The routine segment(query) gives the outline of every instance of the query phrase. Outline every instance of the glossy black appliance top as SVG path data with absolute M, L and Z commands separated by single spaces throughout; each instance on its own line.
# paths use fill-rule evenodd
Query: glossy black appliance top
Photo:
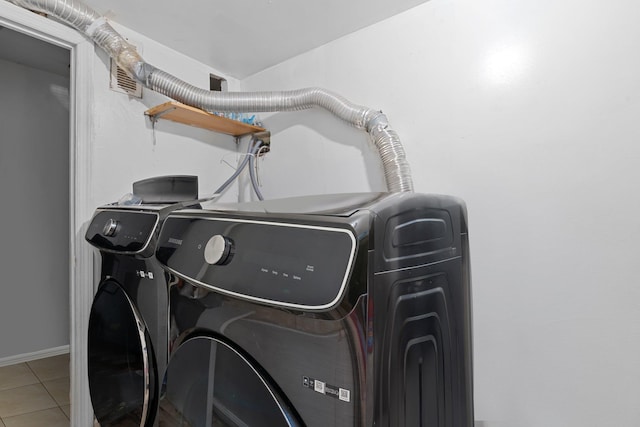
M 264 213 L 306 214 L 340 216 L 347 217 L 357 211 L 372 205 L 389 196 L 389 193 L 342 193 L 338 194 L 328 194 L 308 196 L 302 196 L 260 201 L 236 203 L 217 203 L 213 201 L 201 204 L 204 210 L 221 211 L 230 211 Z

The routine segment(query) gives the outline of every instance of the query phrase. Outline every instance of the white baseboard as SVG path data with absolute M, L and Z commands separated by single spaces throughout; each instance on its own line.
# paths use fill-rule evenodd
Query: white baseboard
M 6 358 L 0 358 L 0 367 L 21 363 L 27 362 L 35 360 L 69 353 L 70 349 L 70 345 L 64 346 L 27 353 L 14 356 L 4 357 Z

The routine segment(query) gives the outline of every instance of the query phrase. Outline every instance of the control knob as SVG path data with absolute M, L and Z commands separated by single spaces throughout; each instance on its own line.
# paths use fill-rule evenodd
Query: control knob
M 115 236 L 118 226 L 118 221 L 113 219 L 109 219 L 105 224 L 103 228 L 103 234 L 108 237 L 110 237 Z
M 234 246 L 232 240 L 222 235 L 214 235 L 207 242 L 204 249 L 204 257 L 206 262 L 211 265 L 223 265 L 229 262 L 233 253 Z

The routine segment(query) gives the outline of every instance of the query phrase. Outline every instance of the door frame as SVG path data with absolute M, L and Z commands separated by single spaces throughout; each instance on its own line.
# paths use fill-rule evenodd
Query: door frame
M 93 414 L 89 395 L 88 380 L 86 334 L 93 292 L 94 269 L 93 264 L 93 253 L 84 239 L 86 228 L 93 212 L 91 193 L 92 148 L 93 142 L 91 114 L 93 103 L 92 71 L 94 58 L 94 49 L 93 42 L 71 28 L 5 1 L 0 1 L 0 25 L 66 49 L 70 50 L 70 141 L 69 145 L 70 165 L 70 234 L 69 239 L 70 254 L 69 267 L 70 277 L 69 292 L 70 314 L 70 377 L 71 425 L 90 427 L 93 422 Z

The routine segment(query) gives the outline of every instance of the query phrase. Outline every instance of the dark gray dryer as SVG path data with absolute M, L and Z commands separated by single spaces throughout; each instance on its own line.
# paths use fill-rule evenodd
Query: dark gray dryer
M 377 193 L 307 197 L 232 205 L 211 205 L 204 210 L 176 211 L 167 217 L 159 237 L 156 258 L 170 274 L 170 355 L 161 407 L 178 425 L 207 426 L 369 426 L 472 427 L 473 421 L 471 333 L 471 302 L 466 208 L 462 202 L 452 197 L 403 193 Z
M 168 351 L 168 287 L 164 272 L 153 257 L 159 227 L 166 214 L 176 206 L 163 205 L 121 206 L 110 205 L 97 209 L 85 236 L 89 242 L 100 250 L 101 260 L 101 276 L 90 314 L 88 336 L 88 362 L 90 394 L 95 416 L 101 427 L 132 426 L 140 427 L 158 425 L 156 418 L 161 381 L 167 363 Z

